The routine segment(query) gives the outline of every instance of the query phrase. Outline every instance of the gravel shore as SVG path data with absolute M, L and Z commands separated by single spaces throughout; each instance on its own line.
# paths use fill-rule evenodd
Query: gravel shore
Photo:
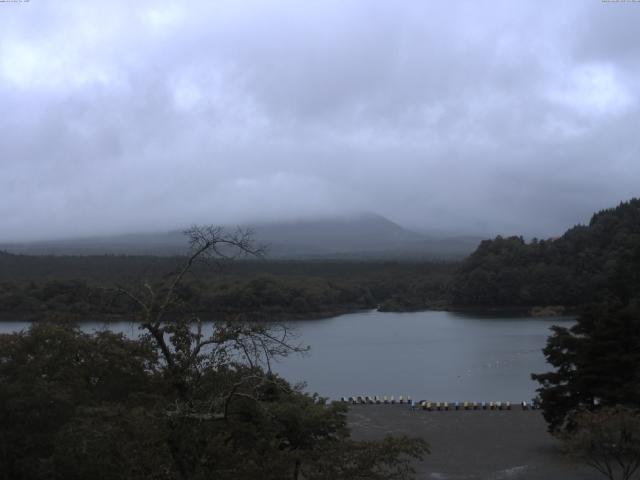
M 431 447 L 431 454 L 426 456 L 423 462 L 416 464 L 417 479 L 442 480 L 499 480 L 506 479 L 559 480 L 597 480 L 604 477 L 589 467 L 573 462 L 561 453 L 557 441 L 546 432 L 546 424 L 539 411 L 523 411 L 518 407 L 508 411 L 434 411 L 413 410 L 405 405 L 357 405 L 350 407 L 348 418 L 355 439 L 377 439 L 389 435 L 401 435 L 418 436 L 428 441 Z

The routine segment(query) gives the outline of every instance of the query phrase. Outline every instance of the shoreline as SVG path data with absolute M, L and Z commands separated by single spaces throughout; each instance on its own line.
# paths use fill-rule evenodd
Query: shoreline
M 382 310 L 378 308 L 346 308 L 329 311 L 309 312 L 304 314 L 288 312 L 284 313 L 250 312 L 242 321 L 265 322 L 312 321 L 326 319 L 351 314 L 375 311 L 381 313 L 412 313 L 436 311 L 441 311 L 464 315 L 477 316 L 495 315 L 504 316 L 512 316 L 524 318 L 571 317 L 578 315 L 578 308 L 565 308 L 560 312 L 548 310 L 549 307 L 518 307 L 508 306 L 482 307 L 440 306 L 427 308 L 398 310 Z M 82 322 L 93 322 L 114 323 L 126 321 L 135 321 L 134 314 L 117 313 L 83 314 L 72 312 L 53 312 L 50 317 L 46 319 L 46 312 L 0 312 L 0 323 L 17 321 L 24 322 L 50 321 L 75 323 Z M 225 312 L 195 312 L 205 321 L 223 320 L 234 321 L 224 317 L 232 317 L 239 313 Z M 539 314 L 532 313 L 532 309 L 542 309 Z
M 407 313 L 425 311 L 445 311 L 454 313 L 483 314 L 498 314 L 528 317 L 553 316 L 576 316 L 579 312 L 579 307 L 557 306 L 559 305 L 547 306 L 534 305 L 528 306 L 511 306 L 507 305 L 495 306 L 472 306 L 450 305 L 438 305 L 424 308 L 388 310 L 378 310 L 382 312 L 397 313 Z
M 310 312 L 306 314 L 284 313 L 276 314 L 249 312 L 244 319 L 238 320 L 233 318 L 238 313 L 220 312 L 215 313 L 207 312 L 197 312 L 193 314 L 185 314 L 185 316 L 199 316 L 203 322 L 214 321 L 240 321 L 273 323 L 291 321 L 311 321 L 331 318 L 343 315 L 373 311 L 377 309 L 365 309 L 359 308 L 355 309 L 334 310 L 325 312 Z M 48 319 L 45 312 L 0 312 L 0 322 L 35 322 L 39 321 L 73 323 L 92 322 L 113 323 L 135 321 L 135 313 L 127 314 L 123 313 L 83 314 L 68 312 L 54 312 Z M 180 315 L 167 316 L 168 321 L 174 321 Z

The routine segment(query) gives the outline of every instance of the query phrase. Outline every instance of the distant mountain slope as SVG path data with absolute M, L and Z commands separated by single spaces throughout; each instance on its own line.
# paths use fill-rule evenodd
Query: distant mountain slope
M 432 258 L 444 259 L 461 258 L 471 253 L 481 239 L 477 237 L 436 238 L 410 231 L 379 215 L 373 214 L 361 214 L 350 216 L 313 219 L 284 222 L 260 223 L 248 226 L 254 231 L 256 242 L 268 246 L 268 257 L 275 258 L 391 259 Z M 180 231 L 124 235 L 0 245 L 0 249 L 15 253 L 69 255 L 123 254 L 179 255 L 187 251 L 186 239 Z
M 608 296 L 615 297 L 627 302 L 634 298 L 640 300 L 640 199 L 633 199 L 617 206 L 594 214 L 589 224 L 576 226 L 570 229 L 560 238 L 527 242 L 521 237 L 501 238 L 483 241 L 472 255 L 461 266 L 454 282 L 453 294 L 454 304 L 483 306 L 506 305 L 530 306 L 537 305 L 578 305 Z
M 380 215 L 364 214 L 350 217 L 340 217 L 287 222 L 258 224 L 251 227 L 254 231 L 257 241 L 268 245 L 270 255 L 278 257 L 289 256 L 320 256 L 359 252 L 371 252 L 389 250 L 397 251 L 404 249 L 408 245 L 421 240 L 422 236 L 403 228 Z

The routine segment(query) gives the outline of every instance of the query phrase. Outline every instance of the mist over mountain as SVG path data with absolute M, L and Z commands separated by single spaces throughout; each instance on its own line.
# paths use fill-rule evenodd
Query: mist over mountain
M 460 230 L 479 235 L 558 236 L 569 225 L 587 222 L 592 211 L 638 194 L 640 139 L 636 132 L 640 117 L 640 45 L 637 40 L 640 11 L 637 2 L 564 1 L 548 3 L 498 0 L 494 2 L 344 1 L 117 1 L 104 2 L 2 2 L 0 18 L 0 102 L 2 106 L 0 152 L 0 243 L 171 229 L 183 222 L 205 222 L 215 214 L 215 223 L 269 221 L 372 210 L 414 229 Z
M 256 243 L 266 247 L 267 258 L 288 259 L 330 258 L 335 259 L 452 259 L 461 258 L 471 253 L 483 238 L 472 236 L 449 237 L 440 235 L 430 235 L 409 230 L 380 215 L 368 213 L 345 216 L 324 217 L 277 222 L 264 222 L 241 226 L 253 230 Z M 130 233 L 118 235 L 6 244 L 0 244 L 0 248 L 11 253 L 69 255 L 133 254 L 158 255 L 180 255 L 186 253 L 188 246 L 182 230 L 176 230 L 145 233 Z

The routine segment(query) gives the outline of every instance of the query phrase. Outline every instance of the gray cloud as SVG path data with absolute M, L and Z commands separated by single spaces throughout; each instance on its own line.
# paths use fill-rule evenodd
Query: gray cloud
M 176 227 L 194 222 L 228 223 L 321 215 L 367 210 L 377 212 L 410 227 L 490 234 L 553 235 L 589 218 L 591 212 L 637 195 L 640 177 L 639 102 L 640 79 L 639 4 L 568 1 L 511 2 L 249 1 L 204 2 L 35 2 L 0 5 L 0 201 L 0 241 Z

